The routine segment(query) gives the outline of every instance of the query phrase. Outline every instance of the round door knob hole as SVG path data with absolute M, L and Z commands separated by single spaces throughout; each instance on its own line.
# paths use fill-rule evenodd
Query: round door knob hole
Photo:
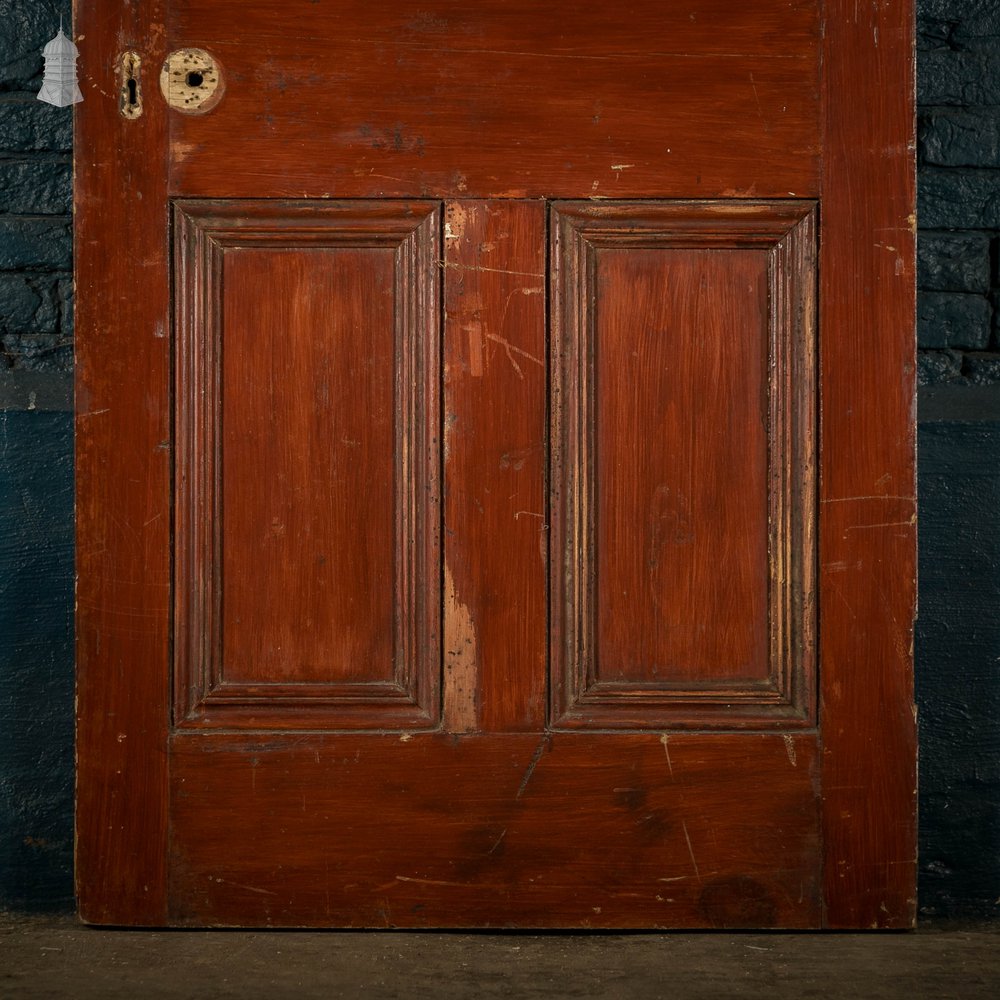
M 195 48 L 186 48 L 173 51 L 165 61 L 160 74 L 160 88 L 169 106 L 174 110 L 188 114 L 202 114 L 216 106 L 221 98 L 224 90 L 223 73 L 217 59 L 204 50 Z

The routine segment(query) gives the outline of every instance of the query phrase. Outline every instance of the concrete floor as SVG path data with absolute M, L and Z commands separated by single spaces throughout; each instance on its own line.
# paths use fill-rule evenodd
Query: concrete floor
M 156 1000 L 163 998 L 275 1000 L 282 998 L 397 998 L 439 1000 L 504 997 L 617 998 L 624 1000 L 746 997 L 777 998 L 957 998 L 1000 997 L 1000 929 L 944 928 L 905 934 L 784 934 L 716 933 L 545 935 L 368 932 L 269 932 L 113 931 L 84 928 L 70 919 L 26 919 L 0 916 L 0 996 L 6 1000 L 53 998 Z

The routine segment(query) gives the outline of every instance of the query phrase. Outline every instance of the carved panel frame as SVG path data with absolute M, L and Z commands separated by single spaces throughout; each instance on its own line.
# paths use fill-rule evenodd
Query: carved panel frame
M 435 202 L 223 201 L 181 200 L 174 203 L 175 402 L 174 647 L 174 725 L 183 728 L 351 730 L 433 728 L 440 718 L 440 433 L 439 205 Z M 222 656 L 221 627 L 221 419 L 222 283 L 225 252 L 233 248 L 385 248 L 395 254 L 395 442 L 396 538 L 394 678 L 391 682 L 311 683 L 236 683 L 226 679 Z
M 816 726 L 815 580 L 817 391 L 816 350 L 816 204 L 810 201 L 611 202 L 555 202 L 550 226 L 553 267 L 551 276 L 550 675 L 550 725 L 556 729 L 800 729 Z M 596 312 L 596 252 L 601 248 L 762 250 L 768 254 L 767 379 L 768 441 L 768 595 L 769 675 L 765 681 L 690 683 L 617 683 L 601 679 L 596 654 L 594 352 Z

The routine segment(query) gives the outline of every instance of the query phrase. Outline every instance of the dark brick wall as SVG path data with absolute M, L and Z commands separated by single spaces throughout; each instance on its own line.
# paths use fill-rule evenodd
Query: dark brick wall
M 72 368 L 71 181 L 72 111 L 54 108 L 34 99 L 41 82 L 41 48 L 53 34 L 63 13 L 68 27 L 69 2 L 0 0 L 0 368 L 6 372 L 42 372 L 66 375 Z
M 921 403 L 919 446 L 919 545 L 920 613 L 917 625 L 917 695 L 920 729 L 920 808 L 919 907 L 923 917 L 998 917 L 1000 894 L 1000 613 L 1000 538 L 995 515 L 1000 503 L 1000 386 L 941 386 L 925 391 Z
M 923 917 L 1000 918 L 1000 549 L 996 518 L 1000 470 L 1000 0 L 917 0 L 918 200 L 918 335 L 921 400 L 919 447 L 919 616 L 916 639 L 916 678 L 920 725 L 920 848 L 919 907 Z
M 73 539 L 72 418 L 68 409 L 72 366 L 71 181 L 72 110 L 53 108 L 34 99 L 41 82 L 41 48 L 55 32 L 62 12 L 69 26 L 69 0 L 0 0 L 0 909 L 31 910 L 67 909 L 72 905 L 73 809 Z
M 72 421 L 70 412 L 45 412 L 9 409 L 0 412 L 0 909 L 40 910 L 69 908 L 72 904 L 73 814 L 73 536 Z
M 1000 382 L 1000 110 L 1000 2 L 996 0 L 918 0 L 918 287 L 918 335 L 920 383 L 982 384 Z

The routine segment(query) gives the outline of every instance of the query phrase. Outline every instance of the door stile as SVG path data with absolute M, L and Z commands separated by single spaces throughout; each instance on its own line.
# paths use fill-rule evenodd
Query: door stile
M 74 203 L 76 304 L 77 728 L 77 797 L 76 881 L 80 914 L 90 923 L 161 925 L 167 920 L 166 892 L 171 502 L 170 349 L 167 183 L 167 109 L 163 101 L 147 100 L 141 118 L 125 119 L 104 93 L 118 85 L 115 70 L 124 49 L 142 51 L 147 92 L 155 86 L 153 68 L 165 58 L 164 24 L 167 4 L 159 0 L 137 6 L 113 0 L 90 0 L 75 3 L 74 33 L 87 39 L 82 83 L 87 99 L 75 109 Z
M 821 730 L 823 745 L 823 813 L 825 856 L 825 925 L 832 928 L 911 928 L 916 916 L 916 726 L 913 700 L 912 643 L 916 593 L 914 259 L 913 5 L 854 4 L 852 0 L 831 0 L 827 5 L 825 44 L 826 143 L 822 203 L 820 275 L 821 446 L 820 573 Z M 865 363 L 875 349 L 878 362 Z

